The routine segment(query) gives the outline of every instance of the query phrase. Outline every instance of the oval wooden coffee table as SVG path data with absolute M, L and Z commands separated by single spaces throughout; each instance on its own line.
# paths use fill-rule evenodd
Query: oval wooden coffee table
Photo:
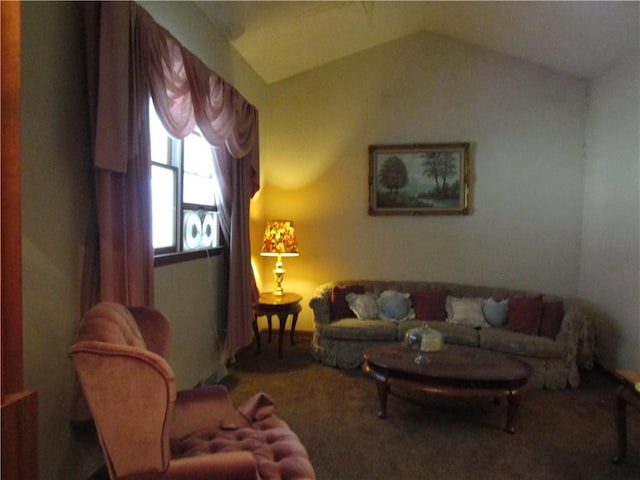
M 363 351 L 363 371 L 375 378 L 381 407 L 378 417 L 385 418 L 387 413 L 387 397 L 390 390 L 390 382 L 401 384 L 431 394 L 452 397 L 473 397 L 506 398 L 508 403 L 506 429 L 510 433 L 515 432 L 514 423 L 515 414 L 521 400 L 521 389 L 525 387 L 533 369 L 525 362 L 506 355 L 477 348 L 446 344 L 441 351 L 427 353 L 428 363 L 421 366 L 414 361 L 419 352 L 399 343 L 381 343 L 366 347 Z

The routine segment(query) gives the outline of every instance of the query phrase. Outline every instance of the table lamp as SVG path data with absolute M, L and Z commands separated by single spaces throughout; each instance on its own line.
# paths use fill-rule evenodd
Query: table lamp
M 276 283 L 276 288 L 273 293 L 276 295 L 283 295 L 282 282 L 285 271 L 283 267 L 282 257 L 295 256 L 299 255 L 293 222 L 288 220 L 272 220 L 267 223 L 263 239 L 260 256 L 273 256 L 277 257 L 275 267 L 273 271 Z

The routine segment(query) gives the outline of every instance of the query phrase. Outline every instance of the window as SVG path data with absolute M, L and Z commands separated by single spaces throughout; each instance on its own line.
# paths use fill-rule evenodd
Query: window
M 152 206 L 153 246 L 156 257 L 209 250 L 220 246 L 219 239 L 219 227 L 214 193 L 216 184 L 211 148 L 198 129 L 180 141 L 169 136 L 157 115 L 152 102 L 149 102 L 149 115 L 152 170 Z

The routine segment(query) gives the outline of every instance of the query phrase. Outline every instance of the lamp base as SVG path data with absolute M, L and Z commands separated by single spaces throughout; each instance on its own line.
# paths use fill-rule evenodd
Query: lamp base
M 279 254 L 276 261 L 275 269 L 273 271 L 276 283 L 276 287 L 273 292 L 274 295 L 280 296 L 284 294 L 282 286 L 283 277 L 285 272 L 283 265 L 282 259 Z

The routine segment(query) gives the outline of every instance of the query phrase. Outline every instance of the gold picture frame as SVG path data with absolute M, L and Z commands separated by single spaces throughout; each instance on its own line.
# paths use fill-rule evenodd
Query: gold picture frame
M 393 145 L 369 145 L 369 215 L 467 215 L 469 211 L 469 142 L 455 143 Z

